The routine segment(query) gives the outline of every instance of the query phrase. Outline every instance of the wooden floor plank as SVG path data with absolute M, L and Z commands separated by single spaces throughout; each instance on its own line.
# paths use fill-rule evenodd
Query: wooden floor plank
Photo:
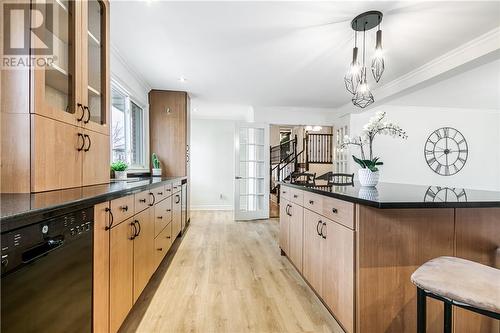
M 278 219 L 243 222 L 237 222 L 232 219 L 232 212 L 192 212 L 191 224 L 182 241 L 178 240 L 174 243 L 171 254 L 167 255 L 122 326 L 121 332 L 226 332 L 230 333 L 247 332 L 342 332 L 340 327 L 285 257 L 281 257 L 278 245 Z

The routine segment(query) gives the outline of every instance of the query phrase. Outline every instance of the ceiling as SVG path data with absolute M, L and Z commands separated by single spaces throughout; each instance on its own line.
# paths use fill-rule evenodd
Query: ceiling
M 196 98 L 214 102 L 242 104 L 258 106 L 338 107 L 348 102 L 350 97 L 343 87 L 343 76 L 350 60 L 353 44 L 353 32 L 350 27 L 350 20 L 360 13 L 369 10 L 380 10 L 385 14 L 382 23 L 386 70 L 379 85 L 392 80 L 465 43 L 495 28 L 500 25 L 500 2 L 411 2 L 407 1 L 397 2 L 352 1 L 348 2 L 166 2 L 165 1 L 111 1 L 111 42 L 125 60 L 142 75 L 152 88 L 188 91 Z M 374 45 L 375 29 L 367 33 L 367 60 L 371 56 Z M 186 82 L 180 82 L 179 77 L 186 77 Z

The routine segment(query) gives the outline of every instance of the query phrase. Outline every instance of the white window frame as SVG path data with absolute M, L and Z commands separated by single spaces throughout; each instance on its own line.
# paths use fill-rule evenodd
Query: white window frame
M 115 90 L 122 94 L 126 97 L 126 111 L 129 115 L 131 104 L 130 106 L 131 101 L 143 110 L 143 136 L 144 144 L 143 155 L 144 165 L 132 165 L 127 169 L 127 173 L 139 173 L 150 172 L 149 165 L 149 106 L 142 103 L 127 89 L 115 79 L 113 77 L 111 80 L 111 92 Z M 112 116 L 112 100 L 110 97 L 110 117 Z M 111 143 L 110 148 L 110 155 L 112 158 L 112 150 L 113 148 Z M 126 117 L 126 122 L 130 122 L 129 121 Z M 112 120 L 110 119 L 110 124 L 112 124 Z M 110 127 L 110 135 L 112 130 Z

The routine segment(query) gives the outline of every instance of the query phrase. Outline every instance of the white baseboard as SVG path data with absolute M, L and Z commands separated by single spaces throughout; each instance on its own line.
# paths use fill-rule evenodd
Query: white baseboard
M 233 206 L 231 205 L 192 205 L 191 204 L 190 209 L 194 211 L 198 210 L 202 211 L 203 210 L 216 210 L 231 211 L 233 210 Z

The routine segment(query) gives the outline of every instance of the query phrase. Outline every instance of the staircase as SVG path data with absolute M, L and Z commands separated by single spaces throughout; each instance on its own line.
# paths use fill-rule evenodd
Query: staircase
M 333 134 L 318 134 L 308 133 L 304 138 L 302 144 L 302 149 L 298 152 L 297 145 L 297 135 L 291 140 L 270 148 L 270 193 L 276 196 L 277 205 L 279 202 L 279 186 L 278 182 L 283 181 L 288 181 L 294 172 L 305 172 L 309 171 L 311 164 L 333 164 L 333 154 L 332 150 Z

